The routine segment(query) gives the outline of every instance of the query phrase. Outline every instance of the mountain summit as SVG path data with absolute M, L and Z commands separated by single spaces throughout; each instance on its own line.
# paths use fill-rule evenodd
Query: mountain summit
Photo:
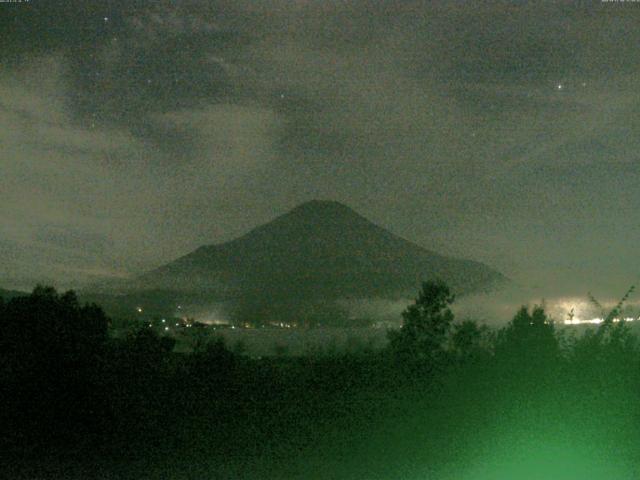
M 348 207 L 338 202 L 313 200 L 305 203 L 236 239 L 222 244 L 204 246 L 166 265 L 138 277 L 130 286 L 137 290 L 160 290 L 208 297 L 212 300 L 247 306 L 254 310 L 275 309 L 277 305 L 305 302 L 327 305 L 339 299 L 392 298 L 413 297 L 422 281 L 435 278 L 444 279 L 456 293 L 468 293 L 488 289 L 506 280 L 500 273 L 479 262 L 442 256 L 401 238 L 372 223 Z

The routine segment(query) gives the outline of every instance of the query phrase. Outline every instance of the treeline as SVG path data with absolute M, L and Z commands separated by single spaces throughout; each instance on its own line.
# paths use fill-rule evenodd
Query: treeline
M 521 308 L 505 328 L 493 331 L 471 320 L 457 322 L 451 310 L 454 297 L 443 282 L 425 282 L 416 301 L 404 311 L 402 328 L 389 332 L 389 345 L 382 350 L 365 349 L 335 354 L 253 359 L 228 349 L 221 338 L 202 343 L 190 354 L 173 353 L 174 341 L 143 327 L 118 340 L 109 336 L 109 319 L 97 305 L 81 305 L 73 292 L 61 294 L 49 287 L 37 287 L 31 295 L 0 302 L 0 446 L 8 478 L 84 478 L 101 476 L 123 478 L 392 478 L 429 474 L 429 478 L 472 478 L 597 478 L 600 471 L 620 477 L 640 466 L 634 447 L 640 439 L 640 351 L 636 337 L 624 322 L 614 322 L 613 311 L 601 325 L 577 337 L 558 330 L 542 307 Z M 615 458 L 601 454 L 608 448 L 615 448 Z

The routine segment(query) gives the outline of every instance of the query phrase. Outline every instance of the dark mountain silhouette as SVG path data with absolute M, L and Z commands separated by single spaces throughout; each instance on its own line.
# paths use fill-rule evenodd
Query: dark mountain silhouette
M 315 304 L 314 310 L 327 309 L 331 301 L 339 299 L 385 298 L 394 299 L 414 296 L 423 280 L 438 278 L 445 280 L 456 293 L 462 294 L 490 289 L 506 281 L 501 274 L 481 263 L 442 256 L 401 238 L 372 223 L 345 205 L 332 201 L 310 201 L 236 239 L 223 244 L 204 246 L 168 264 L 140 276 L 127 283 L 126 292 L 163 292 L 234 304 L 244 311 L 263 312 L 270 309 L 282 316 L 282 311 L 304 302 Z

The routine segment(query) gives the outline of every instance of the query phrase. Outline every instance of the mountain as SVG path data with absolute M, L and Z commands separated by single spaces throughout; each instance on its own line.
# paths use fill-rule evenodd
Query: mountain
M 493 288 L 507 280 L 500 273 L 479 262 L 442 256 L 401 238 L 372 223 L 348 207 L 337 202 L 316 200 L 305 203 L 236 239 L 222 244 L 203 246 L 185 256 L 136 278 L 127 285 L 126 292 L 163 292 L 224 303 L 231 306 L 235 316 L 281 316 L 302 304 L 313 305 L 313 311 L 328 310 L 333 301 L 343 299 L 387 298 L 392 299 L 414 297 L 422 281 L 434 278 L 443 278 L 459 295 Z

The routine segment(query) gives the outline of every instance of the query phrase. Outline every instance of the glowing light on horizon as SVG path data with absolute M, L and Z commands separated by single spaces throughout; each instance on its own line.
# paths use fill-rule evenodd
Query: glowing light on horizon
M 589 319 L 580 319 L 578 318 L 568 319 L 564 321 L 564 325 L 569 325 L 592 324 L 600 324 L 604 322 L 604 319 L 599 317 Z M 612 323 L 618 323 L 621 321 L 628 322 L 632 322 L 637 319 L 633 317 L 626 317 L 624 318 L 614 318 Z

